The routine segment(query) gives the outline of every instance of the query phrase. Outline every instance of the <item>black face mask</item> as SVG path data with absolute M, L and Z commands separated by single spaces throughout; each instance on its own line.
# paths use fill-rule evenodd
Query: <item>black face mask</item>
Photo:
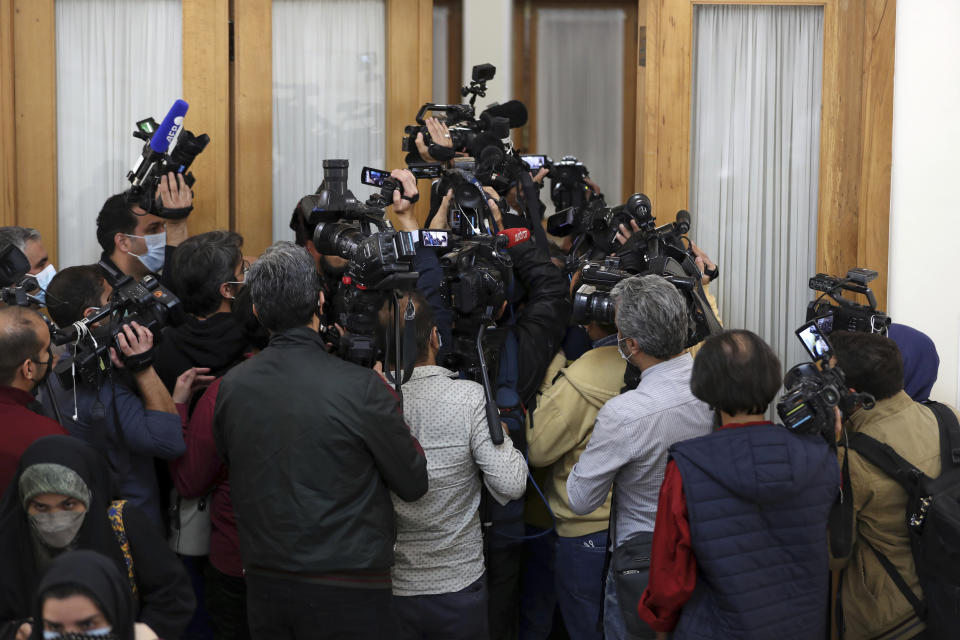
M 46 367 L 44 374 L 36 383 L 34 388 L 37 388 L 44 384 L 49 377 L 53 366 L 53 356 L 51 347 L 48 345 L 46 352 L 47 352 L 47 360 L 43 362 L 32 360 L 36 365 L 45 365 Z

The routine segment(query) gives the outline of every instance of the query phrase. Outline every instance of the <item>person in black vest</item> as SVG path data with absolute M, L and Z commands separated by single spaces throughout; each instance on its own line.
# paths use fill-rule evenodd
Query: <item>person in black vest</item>
M 733 330 L 708 339 L 695 359 L 691 380 L 691 392 L 718 412 L 722 426 L 715 433 L 673 444 L 661 489 L 652 547 L 649 584 L 638 605 L 638 613 L 661 637 L 672 631 L 674 638 L 804 639 L 825 637 L 828 599 L 827 519 L 841 482 L 834 451 L 820 435 L 793 433 L 766 420 L 763 415 L 782 383 L 779 359 L 765 342 L 751 331 Z

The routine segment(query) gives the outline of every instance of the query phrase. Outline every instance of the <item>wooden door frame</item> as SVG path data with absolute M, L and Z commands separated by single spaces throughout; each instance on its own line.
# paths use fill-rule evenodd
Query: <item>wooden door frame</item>
M 623 9 L 626 13 L 624 39 L 623 146 L 621 194 L 616 194 L 613 200 L 622 201 L 637 189 L 639 183 L 635 181 L 636 171 L 635 167 L 639 153 L 637 130 L 638 89 L 636 68 L 638 57 L 638 7 L 630 0 L 598 0 L 591 2 L 580 0 L 514 0 L 513 11 L 514 38 L 513 73 L 514 96 L 526 105 L 530 116 L 528 123 L 521 131 L 517 146 L 522 153 L 535 153 L 539 151 L 537 147 L 537 105 L 536 76 L 538 33 L 534 12 L 539 9 Z
M 188 219 L 191 235 L 214 229 L 233 229 L 245 236 L 245 252 L 258 255 L 272 240 L 272 0 L 183 0 L 183 96 L 191 106 L 186 126 L 211 136 L 210 144 L 192 170 L 196 177 L 195 210 Z M 57 263 L 57 161 L 55 0 L 0 0 L 0 134 L 0 225 L 34 226 L 41 232 L 52 262 Z M 404 166 L 400 143 L 401 133 L 423 103 L 429 100 L 432 87 L 432 0 L 386 0 L 386 153 L 389 167 Z
M 876 269 L 881 275 L 872 285 L 880 307 L 885 309 L 888 261 L 895 18 L 896 0 L 867 0 L 847 3 L 840 0 L 639 0 L 640 28 L 646 44 L 646 65 L 638 68 L 638 113 L 643 126 L 638 129 L 638 180 L 659 211 L 673 211 L 688 208 L 689 193 L 693 26 L 694 5 L 745 4 L 794 6 L 811 5 L 824 7 L 824 57 L 818 212 L 817 271 L 840 275 L 856 265 Z

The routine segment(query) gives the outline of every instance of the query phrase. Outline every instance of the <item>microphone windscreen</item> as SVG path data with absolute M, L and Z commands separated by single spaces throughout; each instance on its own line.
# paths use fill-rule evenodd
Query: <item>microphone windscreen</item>
M 515 100 L 511 100 L 502 104 L 494 105 L 488 108 L 483 112 L 491 116 L 508 118 L 510 128 L 515 128 L 523 126 L 528 122 L 528 114 L 527 109 L 521 101 Z
M 166 153 L 183 124 L 183 119 L 189 108 L 188 103 L 181 99 L 177 99 L 172 106 L 151 139 L 150 146 L 156 153 Z

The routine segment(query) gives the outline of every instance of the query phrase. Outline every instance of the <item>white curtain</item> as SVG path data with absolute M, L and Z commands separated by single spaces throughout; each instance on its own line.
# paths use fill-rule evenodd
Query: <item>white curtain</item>
M 59 268 L 95 262 L 100 252 L 95 233 L 95 220 L 104 201 L 111 195 L 127 188 L 126 174 L 139 156 L 143 143 L 132 136 L 137 121 L 151 116 L 159 122 L 182 92 L 182 9 L 180 0 L 56 0 L 57 135 Z M 184 125 L 190 129 L 189 112 Z
M 620 9 L 539 9 L 537 13 L 537 42 L 536 97 L 537 147 L 529 152 L 550 155 L 555 162 L 565 155 L 574 155 L 587 166 L 592 178 L 602 189 L 610 206 L 621 202 L 623 143 L 623 76 L 625 12 Z M 553 212 L 547 197 L 548 214 Z
M 690 209 L 693 215 L 692 237 L 721 267 L 721 278 L 713 285 L 726 328 L 744 328 L 756 332 L 774 348 L 786 368 L 808 359 L 793 331 L 805 320 L 806 306 L 812 295 L 806 284 L 815 271 L 816 252 L 823 45 L 823 7 L 717 6 L 698 5 L 695 10 L 691 144 L 691 182 Z
M 273 0 L 273 200 L 274 240 L 293 239 L 294 235 L 289 226 L 292 211 L 300 198 L 315 191 L 323 179 L 322 160 L 344 157 L 350 161 L 349 187 L 362 200 L 373 190 L 359 183 L 360 169 L 364 166 L 386 169 L 385 163 L 385 9 L 383 0 Z M 401 136 L 398 131 L 389 142 L 400 146 Z
M 433 58 L 432 65 L 433 73 L 432 88 L 433 102 L 438 103 L 447 103 L 448 85 L 447 79 L 448 71 L 447 47 L 449 35 L 449 7 L 434 6 L 433 11 Z

